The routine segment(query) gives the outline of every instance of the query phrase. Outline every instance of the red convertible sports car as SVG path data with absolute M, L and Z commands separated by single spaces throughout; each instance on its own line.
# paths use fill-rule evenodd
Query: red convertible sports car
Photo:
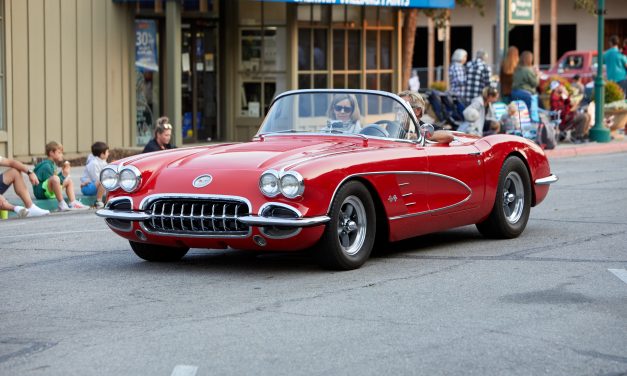
M 129 240 L 132 249 L 140 258 L 150 261 L 174 261 L 183 257 L 190 248 L 237 249 L 256 251 L 288 251 L 312 249 L 324 267 L 347 270 L 358 268 L 368 259 L 374 246 L 473 223 L 481 233 L 492 238 L 515 238 L 524 231 L 532 207 L 543 201 L 551 183 L 557 181 L 541 148 L 524 138 L 507 135 L 490 135 L 482 138 L 455 132 L 453 141 L 442 143 L 428 141 L 433 127 L 417 121 L 410 106 L 397 96 L 386 92 L 363 90 L 297 90 L 283 93 L 275 99 L 259 131 L 251 142 L 192 147 L 139 155 L 120 160 L 102 169 L 101 182 L 108 191 L 108 203 L 98 213 L 115 233 Z

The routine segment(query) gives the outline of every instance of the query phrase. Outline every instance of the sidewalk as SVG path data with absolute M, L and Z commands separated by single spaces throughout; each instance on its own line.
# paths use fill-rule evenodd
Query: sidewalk
M 627 153 L 627 137 L 620 140 L 612 140 L 607 143 L 590 142 L 582 144 L 560 143 L 554 150 L 544 150 L 549 159 L 573 157 L 598 154 L 623 153 Z M 80 193 L 80 177 L 82 176 L 85 166 L 73 166 L 70 177 L 73 181 L 77 198 L 83 203 L 91 206 L 94 202 L 95 197 L 83 197 Z M 35 203 L 42 208 L 51 210 L 51 214 L 84 213 L 94 213 L 95 209 L 79 211 L 72 211 L 63 213 L 56 211 L 56 200 L 34 200 Z M 20 204 L 21 201 L 14 191 L 13 186 L 3 195 L 7 200 L 14 204 Z M 28 187 L 31 187 L 30 183 L 25 175 L 22 176 Z M 32 192 L 32 188 L 30 188 L 31 196 L 33 199 Z M 9 216 L 14 216 L 12 212 Z

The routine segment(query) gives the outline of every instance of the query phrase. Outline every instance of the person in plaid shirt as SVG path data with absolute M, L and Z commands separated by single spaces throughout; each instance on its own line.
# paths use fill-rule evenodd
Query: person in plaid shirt
M 460 99 L 462 99 L 463 90 L 465 85 L 466 79 L 466 74 L 464 66 L 467 60 L 467 52 L 463 49 L 456 49 L 451 58 L 452 63 L 449 68 L 449 83 L 450 93 L 457 96 Z
M 466 104 L 470 103 L 476 97 L 482 95 L 482 90 L 490 84 L 491 69 L 485 62 L 488 56 L 486 52 L 480 49 L 476 53 L 476 58 L 466 64 L 466 84 L 463 91 L 463 100 Z

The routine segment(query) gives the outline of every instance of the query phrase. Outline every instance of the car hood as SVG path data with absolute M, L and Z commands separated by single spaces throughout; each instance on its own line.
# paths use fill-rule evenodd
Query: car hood
M 194 153 L 178 158 L 167 165 L 168 168 L 200 170 L 210 168 L 214 171 L 221 170 L 250 170 L 274 168 L 279 169 L 291 165 L 313 159 L 345 152 L 353 152 L 365 148 L 362 140 L 349 138 L 343 139 L 320 139 L 309 137 L 296 138 L 290 137 L 273 137 L 247 143 L 228 145 L 206 149 L 195 149 Z

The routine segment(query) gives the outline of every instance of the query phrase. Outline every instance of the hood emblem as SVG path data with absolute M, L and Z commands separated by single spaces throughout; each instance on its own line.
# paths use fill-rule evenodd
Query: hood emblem
M 195 188 L 202 188 L 208 185 L 212 182 L 213 179 L 211 175 L 205 174 L 206 175 L 201 175 L 195 178 L 192 184 Z

